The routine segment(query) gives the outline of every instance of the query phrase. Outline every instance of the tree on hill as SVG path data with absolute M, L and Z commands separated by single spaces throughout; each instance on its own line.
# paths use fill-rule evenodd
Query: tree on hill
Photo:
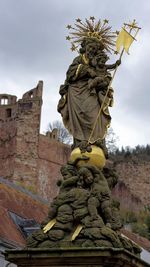
M 117 145 L 117 141 L 118 143 L 119 138 L 114 132 L 112 127 L 110 127 L 106 136 L 106 146 L 108 150 L 108 152 L 114 154 L 118 148 Z

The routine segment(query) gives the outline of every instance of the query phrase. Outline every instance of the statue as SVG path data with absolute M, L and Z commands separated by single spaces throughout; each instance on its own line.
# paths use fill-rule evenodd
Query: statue
M 97 25 L 93 26 L 93 22 L 87 21 L 88 22 L 83 31 L 83 37 L 80 39 L 81 47 L 79 51 L 79 55 L 74 59 L 67 72 L 65 83 L 60 86 L 60 92 L 61 98 L 58 104 L 58 111 L 61 113 L 64 124 L 74 139 L 74 144 L 73 148 L 80 146 L 84 142 L 99 145 L 105 137 L 108 128 L 110 124 L 111 118 L 108 108 L 113 102 L 113 88 L 108 89 L 111 77 L 110 71 L 120 65 L 121 61 L 117 60 L 115 64 L 105 64 L 109 58 L 106 52 L 108 48 L 106 43 L 110 38 L 110 28 L 105 26 L 105 22 L 102 27 Z M 95 129 L 93 130 L 96 118 L 102 106 L 102 111 L 97 120 Z M 93 30 L 93 36 L 89 37 L 90 26 Z M 84 33 L 86 30 L 87 36 L 85 37 Z M 107 37 L 105 42 L 103 35 Z M 110 45 L 113 45 L 112 40 Z M 105 32 L 101 34 L 102 30 Z M 108 93 L 106 97 L 107 88 Z M 89 27 L 88 23 L 91 23 Z
M 111 191 L 116 184 L 118 179 L 112 164 L 105 164 L 107 155 L 105 144 L 105 136 L 111 120 L 108 108 L 112 106 L 113 100 L 113 91 L 111 84 L 117 68 L 121 62 L 122 52 L 119 60 L 112 64 L 107 64 L 108 58 L 108 52 L 112 51 L 114 43 L 113 40 L 115 37 L 111 30 L 106 19 L 103 23 L 99 20 L 96 24 L 94 17 L 90 17 L 89 21 L 86 19 L 84 23 L 79 19 L 76 20 L 75 28 L 68 24 L 68 29 L 72 29 L 73 40 L 69 35 L 67 39 L 72 41 L 72 50 L 77 49 L 76 43 L 80 44 L 79 55 L 73 61 L 67 72 L 65 83 L 60 86 L 60 92 L 61 98 L 58 104 L 58 112 L 60 112 L 65 126 L 72 135 L 74 139 L 73 148 L 70 158 L 66 165 L 62 166 L 60 170 L 62 177 L 57 184 L 59 187 L 59 193 L 56 198 L 52 200 L 47 218 L 41 223 L 41 229 L 28 238 L 27 243 L 27 247 L 51 248 L 56 247 L 107 247 L 124 248 L 137 255 L 140 253 L 140 249 L 130 241 L 122 236 L 120 232 L 122 225 L 119 211 L 120 203 L 111 197 Z M 117 40 L 117 50 L 119 50 L 122 41 L 127 52 L 133 38 L 124 28 L 120 33 Z M 135 28 L 139 29 L 134 21 L 132 24 L 125 24 L 130 26 L 130 29 Z M 126 34 L 129 34 L 127 44 L 125 41 Z M 114 70 L 113 76 L 109 71 Z
M 93 166 L 84 166 L 77 169 L 68 163 L 62 168 L 63 180 L 59 183 L 60 189 L 59 194 L 53 201 L 50 206 L 48 217 L 46 219 L 41 225 L 41 229 L 33 233 L 27 240 L 27 247 L 49 248 L 66 247 L 71 246 L 78 247 L 106 247 L 125 248 L 129 251 L 137 255 L 140 253 L 140 248 L 125 238 L 121 236 L 119 230 L 122 226 L 119 215 L 118 207 L 111 198 L 110 189 L 107 180 L 99 169 Z M 109 182 L 111 179 L 111 170 L 109 170 Z M 112 171 L 112 179 L 114 179 L 114 174 Z M 71 180 L 70 174 L 72 173 L 73 175 Z M 66 183 L 68 180 L 68 186 Z

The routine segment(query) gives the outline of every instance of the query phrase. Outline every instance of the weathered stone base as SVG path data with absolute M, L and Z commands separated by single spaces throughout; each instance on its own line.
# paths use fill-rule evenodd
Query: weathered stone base
M 49 267 L 58 266 L 56 267 L 64 266 L 77 267 L 75 266 L 90 267 L 94 266 L 97 267 L 150 267 L 150 265 L 132 254 L 124 249 L 108 248 L 78 248 L 74 249 L 70 248 L 64 249 L 40 249 L 10 250 L 5 252 L 6 259 L 11 262 L 15 263 L 19 267 Z

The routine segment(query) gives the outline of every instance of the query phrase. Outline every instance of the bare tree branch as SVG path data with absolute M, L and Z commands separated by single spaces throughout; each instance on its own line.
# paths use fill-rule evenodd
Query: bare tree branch
M 72 137 L 64 126 L 62 122 L 58 120 L 57 120 L 53 121 L 54 122 L 48 124 L 47 131 L 51 131 L 55 129 L 59 130 L 58 131 L 58 140 L 63 143 L 67 144 L 71 144 L 72 142 Z
M 109 153 L 115 153 L 115 151 L 116 151 L 118 147 L 117 148 L 117 143 L 119 139 L 119 138 L 114 132 L 112 127 L 110 127 L 107 134 L 106 139 L 106 146 L 108 150 Z

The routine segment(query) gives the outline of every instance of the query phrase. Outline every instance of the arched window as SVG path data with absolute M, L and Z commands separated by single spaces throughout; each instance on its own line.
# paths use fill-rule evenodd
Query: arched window
M 8 105 L 8 98 L 6 97 L 2 97 L 1 101 L 1 105 Z
M 32 90 L 29 94 L 32 99 L 33 97 L 33 93 Z

